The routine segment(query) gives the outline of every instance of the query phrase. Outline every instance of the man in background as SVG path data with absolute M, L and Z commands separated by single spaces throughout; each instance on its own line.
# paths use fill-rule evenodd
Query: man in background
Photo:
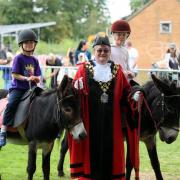
M 126 44 L 127 50 L 128 48 L 129 57 L 128 61 L 129 65 L 131 71 L 135 73 L 135 77 L 137 74 L 137 65 L 139 54 L 136 48 L 134 48 L 131 41 L 127 41 Z
M 2 77 L 4 81 L 4 86 L 3 88 L 8 90 L 10 86 L 12 80 L 11 73 L 11 67 L 1 66 L 0 69 L 1 71 L 2 69 Z M 6 50 L 7 49 L 3 48 L 1 49 L 0 50 L 0 65 L 4 65 L 12 66 L 11 61 L 12 63 L 13 55 L 10 51 L 6 51 Z
M 49 78 L 51 78 L 50 87 L 53 88 L 57 87 L 58 86 L 57 81 L 57 77 L 59 73 L 60 69 L 61 68 L 52 68 L 51 71 L 51 73 L 47 76 L 43 78 L 46 80 Z M 46 65 L 49 66 L 58 66 L 56 67 L 60 66 L 58 67 L 62 66 L 62 62 L 60 58 L 53 54 L 49 54 L 48 58 L 46 60 Z

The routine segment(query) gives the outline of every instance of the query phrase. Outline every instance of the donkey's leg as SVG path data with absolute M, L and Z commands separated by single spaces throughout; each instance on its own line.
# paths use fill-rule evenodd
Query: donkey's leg
M 150 137 L 143 142 L 145 143 L 148 153 L 151 163 L 152 168 L 153 167 L 155 174 L 157 180 L 163 180 L 162 174 L 161 172 L 160 165 L 157 152 L 156 145 L 156 137 L 154 136 L 152 136 Z
M 64 176 L 64 172 L 63 168 L 65 156 L 68 149 L 68 141 L 67 132 L 66 132 L 63 139 L 61 143 L 60 155 L 60 159 L 58 165 L 58 176 Z
M 49 143 L 44 143 L 42 146 L 42 167 L 44 178 L 44 180 L 49 180 L 50 170 L 50 156 L 54 145 L 54 141 Z
M 37 149 L 37 145 L 35 141 L 31 141 L 29 144 L 28 159 L 27 174 L 28 172 L 28 180 L 32 180 L 33 179 L 33 175 L 36 170 L 36 161 Z

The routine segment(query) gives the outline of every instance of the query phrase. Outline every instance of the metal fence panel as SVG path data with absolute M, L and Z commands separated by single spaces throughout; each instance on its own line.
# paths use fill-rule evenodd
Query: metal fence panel
M 179 78 L 180 70 L 176 70 L 158 69 L 138 69 L 138 73 L 136 77 L 135 76 L 135 81 L 142 85 L 143 84 L 149 80 L 151 80 L 150 73 L 154 73 L 160 77 L 162 77 L 160 76 L 168 78 L 171 77 L 171 78 L 179 81 Z M 42 77 L 46 77 L 51 73 L 52 69 L 59 69 L 59 73 L 57 79 L 58 83 L 60 83 L 64 75 L 66 74 L 70 77 L 73 78 L 77 70 L 77 67 L 69 67 L 63 66 L 59 67 L 55 66 L 41 66 L 42 76 Z M 8 85 L 11 81 L 12 80 L 11 73 L 11 66 L 5 65 L 0 65 L 0 77 L 1 75 L 0 84 L 0 88 L 3 89 L 7 89 L 9 85 Z M 50 78 L 49 78 L 44 85 L 47 87 L 50 87 Z M 42 81 L 40 85 L 44 84 L 43 83 L 43 81 Z

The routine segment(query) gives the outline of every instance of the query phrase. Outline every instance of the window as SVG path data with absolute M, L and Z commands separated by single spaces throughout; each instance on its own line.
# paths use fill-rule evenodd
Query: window
M 170 21 L 161 21 L 160 24 L 160 33 L 171 33 L 172 29 L 172 26 Z

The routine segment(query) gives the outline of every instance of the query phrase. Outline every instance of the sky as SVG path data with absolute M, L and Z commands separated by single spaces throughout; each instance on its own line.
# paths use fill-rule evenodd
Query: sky
M 107 5 L 109 9 L 111 18 L 111 22 L 113 22 L 121 18 L 130 14 L 131 13 L 130 4 L 129 6 L 130 0 L 107 0 Z

